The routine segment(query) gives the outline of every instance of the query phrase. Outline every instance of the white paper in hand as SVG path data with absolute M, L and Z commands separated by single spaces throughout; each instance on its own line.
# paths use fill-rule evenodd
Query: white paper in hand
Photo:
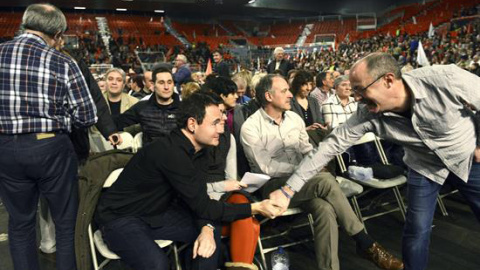
M 241 181 L 241 183 L 247 184 L 249 186 L 246 188 L 244 188 L 244 190 L 250 193 L 254 192 L 264 185 L 270 178 L 270 176 L 263 174 L 261 174 L 246 172 L 243 177 Z

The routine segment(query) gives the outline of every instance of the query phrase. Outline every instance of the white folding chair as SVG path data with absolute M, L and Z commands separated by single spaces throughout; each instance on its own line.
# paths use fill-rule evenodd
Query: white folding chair
M 100 133 L 96 133 L 89 131 L 89 134 L 90 148 L 93 153 L 98 153 L 103 152 L 114 149 L 114 148 Z M 117 149 L 128 150 L 133 150 L 134 146 L 133 138 L 131 134 L 127 132 L 119 132 L 119 133 L 122 138 L 122 144 L 118 145 L 117 144 Z
M 90 148 L 91 152 L 96 153 L 104 152 L 110 150 L 114 149 L 112 145 L 99 133 L 94 133 L 89 130 L 88 135 L 89 136 Z
M 260 254 L 261 262 L 264 269 L 268 269 L 266 260 L 265 255 L 270 252 L 274 251 L 281 247 L 284 248 L 304 243 L 311 241 L 313 238 L 314 231 L 313 224 L 313 216 L 309 213 L 307 214 L 308 222 L 293 226 L 290 226 L 285 230 L 279 233 L 262 237 L 260 234 L 258 241 L 258 251 Z M 287 243 L 273 246 L 266 248 L 265 249 L 263 241 L 284 236 L 286 236 L 291 230 L 303 227 L 309 226 L 311 231 L 312 237 L 305 238 Z M 280 216 L 276 218 L 295 215 L 299 214 L 304 213 L 302 209 L 298 208 L 289 208 Z M 260 223 L 261 226 L 270 219 L 263 219 Z
M 133 147 L 134 145 L 133 151 L 134 153 L 138 152 L 139 149 L 142 148 L 143 144 L 143 132 L 140 132 L 136 134 L 133 139 Z
M 132 135 L 130 133 L 126 132 L 119 132 L 119 133 L 122 138 L 122 143 L 119 145 L 117 145 L 117 149 L 125 150 L 129 150 L 133 151 L 134 147 L 134 139 Z
M 388 179 L 379 179 L 373 178 L 367 181 L 360 181 L 349 178 L 351 180 L 369 189 L 357 196 L 352 196 L 351 200 L 353 205 L 354 210 L 359 218 L 363 222 L 369 219 L 387 214 L 395 211 L 399 211 L 405 221 L 406 208 L 399 189 L 400 186 L 406 183 L 407 179 L 403 174 L 396 177 Z M 391 189 L 395 196 L 398 207 L 367 216 L 363 216 L 357 198 L 363 196 L 373 189 Z M 381 143 L 378 137 L 376 135 L 370 132 L 366 134 L 354 144 L 357 145 L 370 142 L 374 142 L 376 148 L 381 160 L 382 164 L 387 165 L 389 164 Z M 342 155 L 337 155 L 337 159 L 340 170 L 344 175 L 347 171 L 347 169 L 344 161 Z
M 89 224 L 88 229 L 88 234 L 90 246 L 90 250 L 93 263 L 95 270 L 99 270 L 106 266 L 111 260 L 116 260 L 121 259 L 119 256 L 110 250 L 104 241 L 100 230 L 93 231 L 91 224 Z M 173 249 L 174 256 L 176 268 L 177 270 L 181 269 L 178 257 L 177 247 L 172 241 L 168 240 L 157 240 L 155 241 L 161 249 L 162 248 L 172 245 L 171 249 Z M 103 188 L 109 188 L 118 178 L 118 177 L 123 170 L 123 167 L 114 171 L 109 175 L 104 183 Z M 97 250 L 105 259 L 99 266 L 96 252 Z

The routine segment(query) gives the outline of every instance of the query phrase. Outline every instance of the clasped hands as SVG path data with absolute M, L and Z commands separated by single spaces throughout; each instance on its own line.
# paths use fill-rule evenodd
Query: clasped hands
M 252 204 L 252 214 L 260 214 L 268 218 L 274 219 L 275 217 L 280 215 L 284 213 L 288 208 L 291 199 L 287 197 L 284 193 L 285 192 L 290 196 L 294 196 L 294 192 L 288 188 L 283 187 L 283 192 L 280 188 L 270 193 L 269 198 L 260 202 Z

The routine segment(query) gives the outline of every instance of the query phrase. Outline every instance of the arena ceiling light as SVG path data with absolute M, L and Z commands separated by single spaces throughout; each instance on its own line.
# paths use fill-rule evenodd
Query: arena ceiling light
M 127 9 L 125 8 L 116 8 L 116 11 L 127 11 Z
M 256 0 L 252 0 L 248 1 L 248 4 L 252 4 L 255 3 Z
M 74 7 L 75 10 L 84 10 L 87 8 L 85 7 Z
M 163 10 L 154 10 L 155 13 L 165 13 L 165 11 Z

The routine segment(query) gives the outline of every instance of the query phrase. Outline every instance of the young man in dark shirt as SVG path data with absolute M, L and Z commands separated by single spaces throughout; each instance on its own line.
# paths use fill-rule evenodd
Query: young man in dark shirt
M 111 250 L 118 254 L 124 261 L 135 269 L 167 269 L 168 261 L 163 251 L 156 246 L 154 239 L 172 240 L 190 243 L 194 242 L 193 255 L 194 259 L 192 269 L 217 269 L 217 261 L 218 253 L 216 249 L 220 239 L 219 221 L 227 222 L 257 214 L 261 214 L 267 217 L 274 217 L 277 210 L 268 200 L 251 204 L 230 204 L 210 199 L 207 193 L 206 181 L 208 161 L 205 147 L 218 145 L 220 134 L 224 132 L 224 121 L 218 105 L 223 102 L 212 94 L 196 93 L 183 101 L 179 111 L 178 120 L 179 128 L 174 130 L 168 137 L 164 137 L 143 148 L 133 157 L 115 183 L 101 196 L 95 217 Z M 178 198 L 178 203 L 173 202 Z
M 120 131 L 127 127 L 136 124 L 140 123 L 143 133 L 143 144 L 145 145 L 150 143 L 156 139 L 161 137 L 168 136 L 171 131 L 177 127 L 177 115 L 180 103 L 178 95 L 174 93 L 174 82 L 171 70 L 165 67 L 160 67 L 153 70 L 154 88 L 154 92 L 148 100 L 140 101 L 122 114 L 116 120 L 116 125 Z

